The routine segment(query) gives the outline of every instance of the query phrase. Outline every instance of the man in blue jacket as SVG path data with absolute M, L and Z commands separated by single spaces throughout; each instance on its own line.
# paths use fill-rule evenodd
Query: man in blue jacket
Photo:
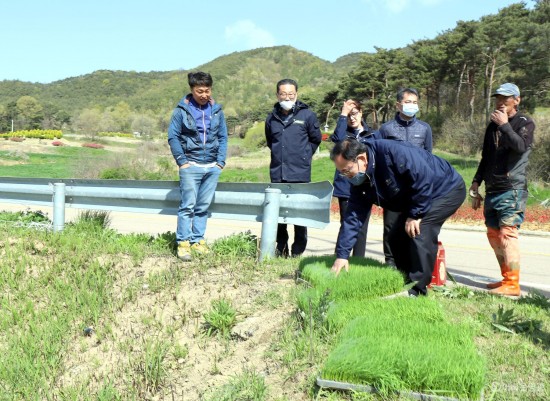
M 227 145 L 227 130 L 224 114 L 220 105 L 215 103 L 211 96 L 211 92 L 213 81 L 210 73 L 198 72 L 192 72 L 187 75 L 191 93 L 182 98 L 173 113 L 168 132 L 168 141 L 172 153 L 179 170 L 181 201 L 178 212 L 176 239 L 178 243 L 177 256 L 184 261 L 190 261 L 193 253 L 208 253 L 208 249 L 204 237 L 207 221 L 207 212 L 214 195 L 220 173 L 225 165 Z
M 267 117 L 265 124 L 265 134 L 267 145 L 271 151 L 270 176 L 272 183 L 306 183 L 311 181 L 311 169 L 312 157 L 322 139 L 319 122 L 314 112 L 310 110 L 306 104 L 298 100 L 298 84 L 293 79 L 283 79 L 276 84 L 278 102 L 274 105 L 274 109 Z M 305 250 L 307 243 L 307 227 L 294 225 L 294 242 L 290 250 L 293 257 L 300 256 Z M 289 237 L 286 224 L 278 224 L 276 243 L 276 255 L 285 257 L 289 255 L 288 241 Z
M 331 157 L 338 171 L 349 179 L 353 185 L 341 233 L 336 248 L 336 259 L 331 269 L 338 275 L 342 268 L 349 269 L 348 258 L 366 214 L 373 204 L 401 213 L 396 223 L 396 234 L 390 238 L 390 244 L 393 250 L 397 269 L 404 273 L 410 282 L 416 282 L 409 292 L 411 296 L 426 295 L 436 258 L 438 245 L 438 235 L 443 224 L 460 206 L 465 198 L 465 184 L 458 172 L 446 161 L 407 142 L 381 139 L 362 143 L 354 139 L 348 139 L 336 144 L 331 152 Z
M 375 137 L 405 141 L 407 141 L 418 147 L 426 150 L 432 153 L 432 133 L 430 125 L 416 118 L 416 114 L 419 110 L 419 94 L 417 90 L 413 88 L 404 88 L 397 91 L 396 113 L 394 118 L 381 126 Z M 386 265 L 395 266 L 395 259 L 390 244 L 390 238 L 393 234 L 393 229 L 397 220 L 399 219 L 399 213 L 384 208 L 383 216 L 384 224 L 383 249 L 384 250 Z

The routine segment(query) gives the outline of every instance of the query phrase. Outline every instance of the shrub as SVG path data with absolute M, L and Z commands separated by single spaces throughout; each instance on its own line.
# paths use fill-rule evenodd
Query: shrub
M 10 137 L 9 140 L 11 141 L 18 142 L 22 142 L 26 139 L 23 137 Z
M 438 148 L 462 155 L 472 155 L 481 150 L 482 148 L 485 129 L 487 124 L 484 121 L 478 120 L 471 122 L 457 115 L 454 115 L 447 118 L 443 124 L 441 130 L 441 134 L 434 139 Z
M 54 146 L 66 146 L 66 144 L 58 140 L 54 141 L 51 144 Z
M 35 129 L 37 130 L 22 130 L 9 133 L 4 133 L 0 134 L 0 138 L 2 137 L 7 139 L 13 137 L 29 138 L 46 139 L 54 139 L 58 138 L 58 139 L 62 137 L 62 131 L 58 130 L 41 130 Z
M 550 183 L 550 118 L 541 116 L 536 118 L 535 143 L 532 152 L 529 158 L 528 175 L 528 179 L 532 181 L 541 181 L 546 183 Z
M 243 140 L 243 145 L 248 149 L 254 150 L 259 149 L 266 146 L 265 131 L 265 122 L 255 123 L 253 127 L 252 127 L 247 131 Z
M 95 143 L 84 143 L 80 146 L 96 149 L 104 149 L 105 146 L 101 144 Z

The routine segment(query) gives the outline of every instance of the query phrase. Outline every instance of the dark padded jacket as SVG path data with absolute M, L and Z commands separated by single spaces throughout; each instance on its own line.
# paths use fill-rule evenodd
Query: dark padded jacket
M 355 242 L 356 237 L 373 203 L 389 210 L 406 213 L 408 217 L 416 219 L 424 217 L 431 208 L 433 200 L 437 199 L 446 195 L 464 180 L 458 173 L 447 161 L 404 141 L 379 139 L 364 141 L 367 148 L 368 165 L 367 170 L 367 179 L 361 186 L 352 186 L 349 201 L 336 250 L 337 257 L 347 259 Z
M 416 146 L 432 152 L 433 143 L 432 132 L 430 125 L 414 117 L 410 120 L 404 120 L 400 118 L 399 112 L 397 112 L 394 119 L 383 124 L 378 130 L 382 138 L 387 139 L 395 139 L 409 142 Z
M 267 117 L 265 124 L 265 134 L 267 145 L 271 151 L 270 176 L 272 182 L 300 182 L 305 183 L 311 181 L 311 169 L 312 157 L 322 140 L 319 122 L 314 112 L 310 110 L 306 104 L 297 100 L 293 108 L 293 116 L 285 124 L 279 114 L 281 109 L 278 103 L 274 104 L 274 109 Z
M 532 119 L 520 113 L 516 113 L 507 123 L 499 127 L 492 121 L 488 126 L 485 133 L 481 160 L 473 180 L 479 184 L 485 181 L 487 193 L 503 192 L 514 189 L 527 189 L 526 169 L 534 138 L 535 125 Z

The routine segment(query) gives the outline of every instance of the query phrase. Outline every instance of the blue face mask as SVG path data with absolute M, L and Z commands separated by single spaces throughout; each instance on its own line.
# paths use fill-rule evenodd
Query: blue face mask
M 362 185 L 365 181 L 367 178 L 366 172 L 363 172 L 359 171 L 356 175 L 348 179 L 352 185 L 357 186 Z
M 405 103 L 402 108 L 403 110 L 403 114 L 408 117 L 413 117 L 419 110 L 418 105 L 416 104 L 409 104 Z

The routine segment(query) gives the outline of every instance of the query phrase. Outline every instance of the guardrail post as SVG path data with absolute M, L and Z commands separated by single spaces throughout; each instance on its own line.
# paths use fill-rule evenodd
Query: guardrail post
M 273 258 L 275 255 L 275 247 L 279 213 L 280 205 L 280 200 L 281 190 L 276 188 L 265 188 L 265 198 L 263 206 L 263 212 L 261 236 L 260 253 L 259 260 L 262 261 L 267 258 Z
M 54 183 L 53 186 L 53 231 L 56 232 L 64 230 L 65 218 L 65 197 L 66 183 Z

